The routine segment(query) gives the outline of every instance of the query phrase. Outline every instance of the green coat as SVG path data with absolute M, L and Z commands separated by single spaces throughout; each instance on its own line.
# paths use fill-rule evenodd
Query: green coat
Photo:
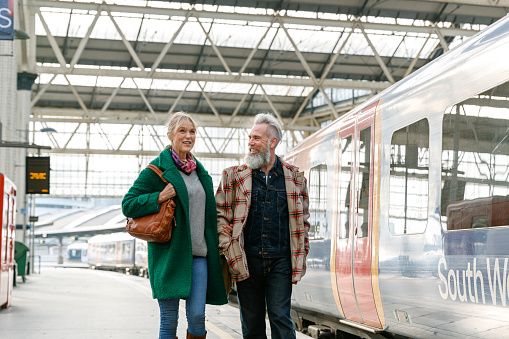
M 192 269 L 192 248 L 189 218 L 189 201 L 187 189 L 179 171 L 174 163 L 169 150 L 165 149 L 150 163 L 163 170 L 163 177 L 174 186 L 177 195 L 174 199 L 176 203 L 175 219 L 177 225 L 169 242 L 165 243 L 148 243 L 148 264 L 150 281 L 154 298 L 158 299 L 181 298 L 189 297 L 191 289 Z M 227 303 L 227 295 L 225 290 L 218 247 L 216 207 L 212 179 L 201 163 L 197 161 L 196 171 L 206 193 L 205 226 L 205 235 L 208 252 L 207 258 L 208 268 L 207 297 L 207 304 L 219 305 Z M 157 203 L 159 193 L 167 186 L 152 169 L 144 169 L 124 197 L 122 203 L 123 214 L 127 217 L 140 217 L 158 212 L 160 207 Z

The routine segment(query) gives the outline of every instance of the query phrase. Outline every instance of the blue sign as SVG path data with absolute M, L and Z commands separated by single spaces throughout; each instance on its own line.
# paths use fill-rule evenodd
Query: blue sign
M 14 15 L 13 0 L 0 0 L 0 40 L 12 40 L 14 31 Z

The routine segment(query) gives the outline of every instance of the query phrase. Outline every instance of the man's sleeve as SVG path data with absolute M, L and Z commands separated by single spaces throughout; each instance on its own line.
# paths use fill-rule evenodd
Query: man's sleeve
M 305 241 L 305 245 L 306 257 L 309 252 L 310 247 L 308 235 L 310 227 L 309 219 L 310 215 L 309 210 L 309 198 L 307 190 L 307 181 L 304 177 L 303 184 L 301 193 L 302 199 L 303 211 L 304 225 Z
M 231 180 L 229 178 L 227 169 L 222 172 L 222 177 L 215 196 L 216 203 L 217 217 L 217 228 L 219 240 L 219 246 L 220 252 L 224 252 L 227 248 L 230 242 L 230 235 L 224 230 L 224 226 L 233 224 L 233 219 L 234 213 L 231 200 L 233 200 L 233 186 Z

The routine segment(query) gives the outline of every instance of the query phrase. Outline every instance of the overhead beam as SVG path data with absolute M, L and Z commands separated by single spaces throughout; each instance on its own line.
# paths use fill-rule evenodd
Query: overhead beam
M 51 148 L 53 149 L 44 150 L 45 153 L 58 154 L 63 154 L 100 155 L 106 155 L 129 156 L 158 156 L 160 153 L 159 149 L 155 151 L 147 150 L 119 150 L 97 149 L 87 149 L 55 148 Z M 193 152 L 193 156 L 194 155 L 199 158 L 212 158 L 216 159 L 218 158 L 237 159 L 241 159 L 246 155 L 242 153 L 221 153 L 199 152 Z
M 271 23 L 277 14 L 272 15 L 262 14 L 236 13 L 224 12 L 219 11 L 173 9 L 143 6 L 129 6 L 108 4 L 108 7 L 111 12 L 145 14 L 163 15 L 174 16 L 183 18 L 187 16 L 189 11 L 193 11 L 193 16 L 202 19 L 212 19 L 254 22 Z M 288 14 L 280 17 L 284 24 L 326 27 L 351 28 L 357 23 L 353 21 L 316 18 L 293 17 Z M 366 30 L 394 31 L 414 33 L 433 33 L 434 26 L 418 26 L 383 23 L 377 23 L 361 22 Z M 60 1 L 38 0 L 33 1 L 28 1 L 29 6 L 69 9 L 79 9 L 89 11 L 97 11 L 101 4 Z M 452 28 L 440 28 L 442 34 L 446 36 L 474 36 L 479 30 L 469 29 Z M 488 4 L 492 1 L 486 0 L 481 2 Z M 498 1 L 498 5 L 502 2 L 507 2 L 508 0 Z
M 203 25 L 199 18 L 196 18 L 196 19 L 200 26 L 207 39 L 210 43 L 212 48 L 216 54 L 216 55 L 225 69 L 229 75 L 233 75 L 231 70 L 230 68 L 223 57 L 220 51 L 216 45 Z M 212 23 L 209 25 L 211 25 L 209 29 L 213 28 L 212 27 Z
M 165 45 L 151 67 L 151 70 L 149 74 L 151 76 L 156 70 L 167 53 L 169 49 L 173 44 L 176 38 L 180 33 L 184 26 L 187 22 L 191 13 L 190 11 L 182 23 L 181 23 L 179 27 L 174 33 L 172 37 L 169 42 Z
M 80 42 L 76 50 L 70 63 L 70 68 L 73 69 L 79 60 L 85 48 L 85 47 L 89 40 L 91 34 L 96 25 L 101 13 L 101 11 L 98 11 L 89 27 L 85 36 Z
M 61 123 L 91 123 L 131 125 L 131 124 L 142 125 L 164 125 L 166 122 L 166 112 L 156 112 L 157 119 L 140 119 L 140 115 L 147 113 L 145 112 L 136 111 L 108 110 L 103 113 L 102 117 L 99 121 L 95 118 L 83 118 L 83 111 L 79 109 L 47 107 L 32 107 L 33 116 L 31 118 L 31 122 Z M 200 127 L 216 127 L 223 128 L 226 126 L 218 120 L 216 116 L 209 113 L 195 112 L 189 112 L 192 117 L 196 120 Z M 244 128 L 248 129 L 252 127 L 252 120 L 243 116 L 241 117 L 235 117 L 227 126 L 231 128 Z M 300 125 L 296 124 L 289 126 L 292 119 L 287 118 L 283 118 L 284 129 L 311 132 L 318 130 L 318 128 L 306 125 Z M 229 115 L 221 115 L 223 121 L 228 121 L 230 117 Z M 97 114 L 100 110 L 88 110 L 92 115 Z
M 449 3 L 467 5 L 477 6 L 498 7 L 509 7 L 509 0 L 425 0 L 428 2 L 442 3 L 445 4 Z M 421 1 L 417 1 L 415 2 L 419 2 Z
M 296 54 L 302 65 L 313 82 L 315 87 L 319 89 L 334 115 L 337 119 L 338 115 L 335 109 L 334 105 L 328 96 L 321 84 L 316 78 L 314 73 L 311 69 L 304 57 L 300 51 L 297 45 L 294 41 L 285 25 L 279 18 L 280 24 L 293 47 Z
M 183 80 L 189 81 L 210 82 L 239 83 L 261 85 L 299 86 L 310 87 L 314 87 L 314 81 L 307 77 L 293 77 L 254 75 L 242 75 L 238 77 L 225 74 L 210 74 L 186 72 L 156 72 L 150 75 L 150 72 L 131 70 L 101 69 L 91 68 L 74 68 L 72 71 L 67 68 L 63 69 L 59 67 L 37 66 L 36 73 L 41 74 L 48 74 L 55 75 L 66 74 L 92 76 L 125 78 L 126 77 L 148 79 Z M 383 90 L 391 85 L 387 82 L 324 79 L 322 86 L 328 88 L 365 89 L 379 91 Z
M 385 63 L 382 58 L 377 51 L 371 40 L 365 30 L 362 24 L 359 24 L 359 28 L 360 28 L 364 37 L 374 54 L 375 58 L 380 66 L 383 72 L 391 84 L 395 83 L 395 81 L 390 71 Z

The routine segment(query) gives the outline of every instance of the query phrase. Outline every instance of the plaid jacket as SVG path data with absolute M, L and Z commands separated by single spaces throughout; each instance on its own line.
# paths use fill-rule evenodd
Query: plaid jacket
M 225 169 L 222 173 L 222 178 L 216 193 L 217 223 L 220 251 L 226 255 L 229 265 L 233 281 L 241 281 L 249 278 L 249 273 L 244 246 L 243 232 L 248 215 L 252 190 L 252 170 L 245 165 L 235 166 Z M 303 172 L 299 172 L 297 167 L 288 164 L 280 158 L 284 173 L 289 215 L 289 223 L 292 269 L 292 282 L 299 282 L 306 270 L 306 257 L 309 251 L 309 242 L 308 238 L 309 224 L 308 220 L 309 216 L 309 200 L 307 192 L 307 183 Z M 222 228 L 226 224 L 233 224 L 233 231 L 230 237 Z M 234 185 L 236 193 L 233 192 Z

